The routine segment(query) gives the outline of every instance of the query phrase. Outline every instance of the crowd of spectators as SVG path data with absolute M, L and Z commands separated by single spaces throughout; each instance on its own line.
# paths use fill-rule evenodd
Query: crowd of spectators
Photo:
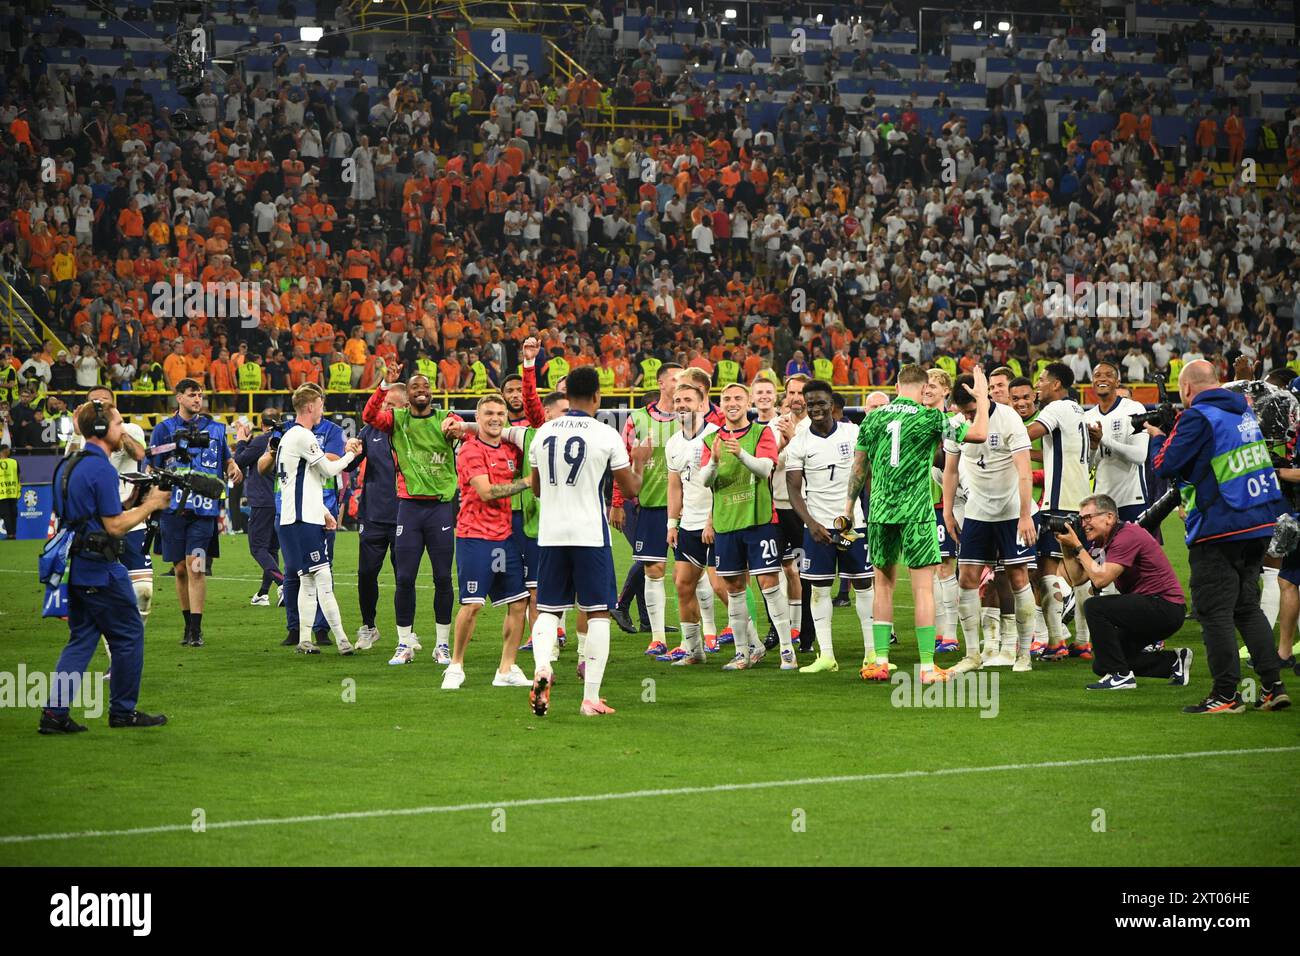
M 1089 107 L 1109 106 L 1116 128 L 1084 142 L 1071 112 L 1062 118 L 1060 144 L 1046 136 L 1041 75 L 1025 83 L 1023 120 L 1008 120 L 1001 104 L 1017 102 L 1013 82 L 990 91 L 991 111 L 977 129 L 954 110 L 939 128 L 924 128 L 919 110 L 946 104 L 866 100 L 849 110 L 829 85 L 801 81 L 772 122 L 750 125 L 749 108 L 772 95 L 738 79 L 733 89 L 666 76 L 642 43 L 611 83 L 516 73 L 471 84 L 440 80 L 414 59 L 381 91 L 355 77 L 323 84 L 304 73 L 239 76 L 200 88 L 192 110 L 172 114 L 134 83 L 123 94 L 88 68 L 49 67 L 39 40 L 11 23 L 24 53 L 7 61 L 0 110 L 0 267 L 68 348 L 54 355 L 15 348 L 1 372 L 16 430 L 25 385 L 56 393 L 103 382 L 122 390 L 165 392 L 185 376 L 217 392 L 292 388 L 308 380 L 337 390 L 373 388 L 393 361 L 431 373 L 440 389 L 489 388 L 516 367 L 518 343 L 535 334 L 564 367 L 600 364 L 618 388 L 640 384 L 642 359 L 652 356 L 715 370 L 734 361 L 743 380 L 805 368 L 844 386 L 888 386 L 902 361 L 1003 364 L 1065 355 L 1081 382 L 1100 359 L 1118 360 L 1132 381 L 1166 375 L 1171 363 L 1205 356 L 1227 373 L 1244 357 L 1261 373 L 1300 360 L 1297 177 L 1300 172 L 1300 109 L 1272 125 L 1285 171 L 1275 184 L 1218 183 L 1212 163 L 1240 152 L 1230 123 L 1248 103 L 1233 90 L 1208 89 L 1195 143 L 1156 143 L 1150 122 L 1163 88 L 1117 72 Z M 1155 284 L 1156 300 L 1141 312 L 1105 302 L 1076 308 L 1051 289 L 1085 283 Z M 155 283 L 223 283 L 226 310 L 158 309 Z M 608 105 L 674 106 L 681 125 L 608 128 Z M 1070 70 L 1067 49 L 1049 69 Z

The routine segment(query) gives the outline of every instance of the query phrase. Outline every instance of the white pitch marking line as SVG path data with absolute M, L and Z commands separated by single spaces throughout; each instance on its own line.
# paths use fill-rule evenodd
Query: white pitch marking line
M 873 782 L 1012 771 L 1069 768 L 1143 762 L 1300 752 L 1300 746 L 1277 747 L 1120 756 L 1071 760 L 834 776 L 595 794 L 548 797 L 465 804 L 346 812 L 288 817 L 206 822 L 206 829 L 210 830 L 454 813 L 459 812 L 653 798 L 790 787 Z M 128 836 L 191 831 L 190 823 L 126 829 L 0 836 L 0 844 Z

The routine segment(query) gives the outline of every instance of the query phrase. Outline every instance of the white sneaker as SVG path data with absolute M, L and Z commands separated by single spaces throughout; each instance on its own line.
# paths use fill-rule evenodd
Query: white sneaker
M 673 662 L 670 666 L 690 666 L 705 663 L 707 659 L 705 652 L 701 650 L 693 654 L 689 653 L 685 656 Z
M 728 663 L 723 665 L 721 669 L 730 671 L 747 669 L 752 666 L 747 655 L 742 652 L 737 652 L 734 656 Z
M 249 601 L 250 606 L 270 607 L 270 600 L 268 595 L 264 594 L 255 594 Z
M 411 633 L 405 643 L 415 651 L 417 652 L 422 650 L 422 645 L 419 640 L 417 635 Z
M 799 668 L 797 657 L 792 649 L 787 651 L 781 651 L 780 656 L 781 662 L 780 669 L 784 671 L 797 671 Z
M 392 658 L 387 662 L 391 665 L 407 664 L 413 661 L 416 649 L 408 644 L 399 643 Z
M 319 648 L 311 641 L 306 641 L 304 642 L 300 642 L 296 647 L 296 653 L 303 654 L 319 654 L 320 652 Z
M 1002 652 L 987 657 L 982 658 L 984 667 L 1006 667 L 1013 666 L 1015 662 L 1014 658 L 1010 654 Z
M 451 651 L 449 645 L 445 644 L 437 644 L 433 652 L 433 659 L 436 664 L 445 665 L 450 665 L 452 658 Z
M 980 669 L 984 662 L 982 657 L 977 652 L 966 656 L 949 670 L 952 673 L 962 673 Z
M 362 651 L 371 649 L 381 639 L 377 628 L 373 627 L 368 627 L 363 625 L 358 631 L 357 638 L 355 645 L 356 650 Z
M 276 607 L 284 607 L 285 603 L 284 596 L 284 590 L 282 586 L 277 584 L 275 587 L 276 589 Z
M 1032 662 L 1030 653 L 1026 651 L 1017 655 L 1015 662 L 1012 668 L 1013 672 L 1028 672 L 1032 671 Z
M 336 645 L 340 656 L 351 656 L 354 652 L 354 648 L 350 641 L 343 635 L 336 637 Z
M 754 645 L 750 645 L 749 650 L 748 662 L 751 667 L 756 665 L 765 657 L 767 650 L 761 642 Z
M 496 687 L 530 687 L 532 682 L 517 665 L 513 665 L 507 673 L 496 672 L 492 684 Z
M 448 666 L 444 674 L 441 685 L 441 689 L 446 690 L 458 690 L 463 685 L 465 678 L 465 673 L 462 665 L 453 664 Z

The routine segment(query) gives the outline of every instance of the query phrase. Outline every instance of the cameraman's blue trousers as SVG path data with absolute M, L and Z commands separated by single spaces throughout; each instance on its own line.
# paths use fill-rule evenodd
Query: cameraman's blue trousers
M 135 710 L 139 694 L 144 652 L 144 626 L 138 610 L 136 596 L 126 571 L 119 564 L 120 576 L 114 572 L 109 584 L 95 587 L 69 586 L 69 638 L 56 667 L 56 674 L 69 675 L 67 680 L 55 680 L 46 708 L 57 714 L 67 714 L 71 701 L 71 688 L 90 665 L 102 635 L 107 639 L 112 655 L 109 710 L 111 714 L 129 714 Z

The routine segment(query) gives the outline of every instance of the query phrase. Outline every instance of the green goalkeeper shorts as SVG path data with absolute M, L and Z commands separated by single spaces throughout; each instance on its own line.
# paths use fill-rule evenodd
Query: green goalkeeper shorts
M 884 523 L 870 522 L 868 526 L 868 545 L 871 562 L 877 568 L 894 565 L 904 564 L 913 569 L 936 565 L 942 562 L 936 526 L 932 520 L 899 523 Z

